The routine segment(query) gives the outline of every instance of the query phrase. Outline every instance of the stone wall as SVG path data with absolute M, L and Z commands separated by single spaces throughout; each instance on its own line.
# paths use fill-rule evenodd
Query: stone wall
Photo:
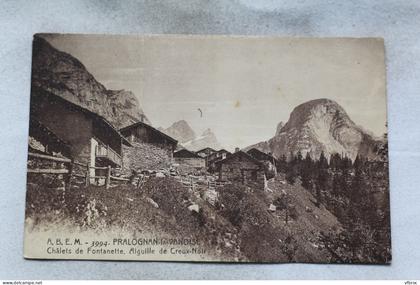
M 163 149 L 156 146 L 152 144 L 145 143 L 133 142 L 131 147 L 123 145 L 123 171 L 126 173 L 131 173 L 131 170 L 141 171 L 144 170 L 157 170 L 163 168 L 169 168 L 172 161 L 171 156 L 167 149 Z
M 228 181 L 245 185 L 245 184 L 256 183 L 262 187 L 260 188 L 264 188 L 265 178 L 264 169 L 260 165 L 256 164 L 251 161 L 247 160 L 241 160 L 237 158 L 234 158 L 220 165 L 219 174 L 219 179 L 222 181 Z
M 175 159 L 174 157 L 175 162 L 181 165 L 185 165 L 190 166 L 196 168 L 205 168 L 205 159 L 201 158 L 188 158 L 176 157 Z

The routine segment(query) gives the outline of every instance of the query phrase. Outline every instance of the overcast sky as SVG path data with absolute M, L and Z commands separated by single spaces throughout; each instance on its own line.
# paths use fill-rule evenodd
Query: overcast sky
M 109 89 L 123 89 L 135 92 L 147 116 L 155 127 L 169 127 L 173 122 L 183 119 L 187 121 L 199 136 L 205 128 L 211 128 L 223 146 L 231 150 L 236 146 L 243 147 L 273 137 L 278 122 L 288 120 L 291 111 L 299 104 L 316 98 L 330 98 L 342 105 L 354 122 L 377 135 L 385 133 L 386 115 L 386 97 L 383 41 L 376 39 L 321 39 L 200 37 L 176 36 L 163 37 L 107 36 L 54 35 L 45 37 L 57 48 L 73 55 L 83 63 L 96 79 Z M 203 112 L 202 118 L 198 108 Z

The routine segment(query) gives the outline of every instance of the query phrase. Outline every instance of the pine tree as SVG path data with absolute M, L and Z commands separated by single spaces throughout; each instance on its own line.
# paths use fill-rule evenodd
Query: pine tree
M 384 133 L 383 138 L 383 143 L 380 144 L 376 152 L 379 158 L 379 161 L 383 162 L 385 165 L 386 168 L 388 164 L 388 142 L 387 133 Z
M 319 208 L 322 202 L 322 194 L 321 189 L 318 183 L 317 185 L 316 183 L 315 187 L 316 203 L 315 205 Z
M 355 173 L 351 183 L 350 195 L 349 197 L 350 207 L 354 208 L 355 210 L 360 207 L 360 203 L 362 199 L 363 191 L 365 186 L 365 182 L 363 178 L 363 171 L 360 166 L 361 166 L 359 162 L 356 162 L 356 161 L 360 161 L 356 158 L 355 162 Z M 360 213 L 355 213 L 359 216 L 360 216 Z
M 293 165 L 295 174 L 300 177 L 302 169 L 303 165 L 303 157 L 301 151 L 299 150 L 294 156 L 294 160 Z
M 322 202 L 322 191 L 324 191 L 327 189 L 328 177 L 328 162 L 325 156 L 323 151 L 322 151 L 318 162 L 317 163 L 317 178 L 315 186 L 315 192 L 317 203 L 318 208 Z
M 313 166 L 313 162 L 309 152 L 308 152 L 303 162 L 302 161 L 301 175 L 302 185 L 305 189 L 310 190 L 312 190 L 312 184 Z
M 353 164 L 354 168 L 354 174 L 349 189 L 349 201 L 346 215 L 341 220 L 344 227 L 344 241 L 350 251 L 350 255 L 349 259 L 354 262 L 372 262 L 376 257 L 378 250 L 381 251 L 380 246 L 375 238 L 376 226 L 378 219 L 375 203 L 373 197 L 373 192 L 370 188 L 369 178 L 367 177 L 366 164 L 363 158 L 358 156 Z
M 282 154 L 279 160 L 278 161 L 277 168 L 278 172 L 280 172 L 285 173 L 287 168 L 287 159 L 285 154 Z
M 349 196 L 350 187 L 351 181 L 351 177 L 350 173 L 352 168 L 352 161 L 346 156 L 345 156 L 341 158 L 340 169 L 339 184 L 338 188 L 339 190 L 338 192 L 341 199 L 345 199 L 344 198 Z
M 365 162 L 364 158 L 360 157 L 362 156 L 357 155 L 355 161 L 354 160 L 353 166 L 356 172 L 356 170 L 361 170 L 363 166 L 363 165 Z
M 330 168 L 333 170 L 337 170 L 341 168 L 341 165 L 342 161 L 341 156 L 337 153 L 335 153 L 331 155 L 330 160 Z
M 347 156 L 341 157 L 341 165 L 339 169 L 335 171 L 338 159 L 332 156 L 330 160 L 330 173 L 333 173 L 331 186 L 334 197 L 338 197 L 338 201 L 337 206 L 332 205 L 334 213 L 343 226 L 343 231 L 338 235 L 333 236 L 326 240 L 328 247 L 334 249 L 334 253 L 339 252 L 337 259 L 349 262 L 385 262 L 389 261 L 391 257 L 390 250 L 390 241 L 389 202 L 386 198 L 388 197 L 388 172 L 383 161 L 367 161 L 365 157 L 357 156 L 353 163 Z M 332 198 L 327 195 L 321 199 L 328 199 Z
M 327 169 L 329 165 L 328 166 L 328 161 L 326 157 L 325 156 L 324 151 L 322 151 L 320 155 L 320 157 L 318 163 L 318 167 L 323 169 Z
M 287 165 L 286 169 L 285 174 L 286 181 L 290 184 L 294 184 L 296 180 L 297 176 L 296 169 L 296 159 L 292 152 L 291 154 L 291 158 Z
M 340 172 L 336 172 L 333 174 L 332 185 L 332 193 L 335 197 L 339 197 L 341 194 L 341 188 L 340 190 L 341 185 L 341 181 L 342 173 Z
M 301 151 L 299 150 L 296 155 L 295 158 L 297 163 L 301 163 L 303 159 L 303 157 Z

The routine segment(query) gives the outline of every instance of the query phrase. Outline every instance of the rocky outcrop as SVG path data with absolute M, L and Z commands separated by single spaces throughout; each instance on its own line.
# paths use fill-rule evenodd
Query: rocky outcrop
M 373 155 L 373 148 L 377 141 L 369 134 L 365 132 L 353 122 L 345 111 L 339 104 L 332 100 L 326 99 L 317 99 L 302 104 L 296 107 L 292 112 L 288 121 L 284 126 L 280 123 L 277 128 L 276 135 L 270 140 L 256 144 L 247 148 L 255 147 L 265 152 L 270 152 L 278 158 L 283 155 L 288 156 L 299 151 L 305 156 L 307 152 L 314 158 L 318 158 L 323 151 L 327 157 L 334 153 L 338 153 L 346 156 L 354 160 L 358 154 L 365 156 L 369 156 Z
M 207 129 L 200 135 L 202 136 L 197 136 L 195 132 L 185 120 L 181 120 L 172 124 L 169 128 L 164 129 L 159 127 L 159 130 L 170 136 L 174 138 L 179 142 L 178 146 L 181 148 L 185 148 L 191 151 L 197 151 L 204 148 L 209 147 L 218 150 L 222 148 L 215 135 L 211 129 Z
M 101 84 L 94 77 L 78 59 L 67 53 L 58 50 L 40 36 L 35 36 L 33 43 L 32 84 L 32 89 L 49 92 L 90 110 L 104 117 L 118 128 L 124 127 L 140 120 L 144 113 L 137 98 L 132 92 L 124 90 L 111 90 L 107 89 Z M 149 123 L 145 116 L 144 121 Z
M 275 136 L 279 135 L 280 134 L 283 127 L 284 127 L 284 123 L 281 121 L 280 121 L 277 126 Z
M 170 167 L 172 160 L 169 152 L 168 151 L 158 147 L 151 144 L 132 142 L 133 147 L 123 146 L 123 173 L 130 175 L 132 170 L 139 172 L 145 170 L 153 170 L 166 169 Z
M 182 144 L 195 139 L 196 135 L 192 128 L 189 125 L 185 120 L 181 120 L 172 124 L 169 128 L 165 129 L 162 129 L 163 132 L 172 137 L 176 139 L 180 143 Z
M 204 148 L 209 147 L 218 150 L 222 148 L 221 144 L 218 141 L 215 135 L 211 130 L 212 129 L 206 129 L 201 136 L 197 137 L 192 140 L 183 143 L 183 146 L 189 150 L 193 151 L 197 151 Z

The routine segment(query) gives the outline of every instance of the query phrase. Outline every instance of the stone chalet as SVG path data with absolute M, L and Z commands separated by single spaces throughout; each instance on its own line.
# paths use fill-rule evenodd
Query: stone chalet
M 265 167 L 265 174 L 267 179 L 274 177 L 277 173 L 277 166 L 278 164 L 276 159 L 270 154 L 268 154 L 259 150 L 255 148 L 250 149 L 246 152 L 254 158 L 263 163 Z
M 120 129 L 120 131 L 127 140 L 132 143 L 141 143 L 150 144 L 156 147 L 166 150 L 169 157 L 173 159 L 173 154 L 177 146 L 178 141 L 169 136 L 147 124 L 141 121 Z
M 201 157 L 203 157 L 205 159 L 206 167 L 208 167 L 208 159 L 209 155 L 210 155 L 216 152 L 217 151 L 212 148 L 208 147 L 204 148 L 200 150 L 195 152 L 195 153 Z
M 196 168 L 206 168 L 205 159 L 201 157 L 195 153 L 190 151 L 186 149 L 182 149 L 180 150 L 175 152 L 174 155 L 174 159 L 176 163 L 183 165 L 187 165 Z
M 29 134 L 31 139 L 36 141 L 44 147 L 44 153 L 52 152 L 56 153 L 60 152 L 64 155 L 78 162 L 88 164 L 93 167 L 98 166 L 103 166 L 122 167 L 122 144 L 130 146 L 130 143 L 103 117 L 89 110 L 42 89 L 33 88 L 31 94 L 30 114 L 31 120 Z M 91 176 L 95 175 L 95 170 L 91 169 Z
M 249 150 L 248 149 L 247 153 L 256 159 L 260 161 L 265 161 L 269 162 L 275 166 L 277 165 L 277 160 L 270 154 L 268 154 L 259 150 L 255 148 L 253 148 Z
M 205 148 L 195 152 L 198 155 L 204 158 L 217 151 L 212 148 L 208 147 Z
M 207 165 L 209 169 L 210 172 L 213 172 L 215 169 L 215 163 L 220 160 L 227 158 L 227 156 L 231 155 L 231 152 L 228 151 L 224 149 L 222 149 L 218 151 L 212 153 L 206 157 L 207 161 Z
M 218 172 L 220 181 L 228 181 L 234 183 L 238 183 L 243 185 L 256 184 L 264 189 L 265 184 L 265 180 L 264 165 L 260 162 L 248 154 L 242 151 L 237 151 L 226 158 L 215 162 L 216 167 L 216 171 Z

